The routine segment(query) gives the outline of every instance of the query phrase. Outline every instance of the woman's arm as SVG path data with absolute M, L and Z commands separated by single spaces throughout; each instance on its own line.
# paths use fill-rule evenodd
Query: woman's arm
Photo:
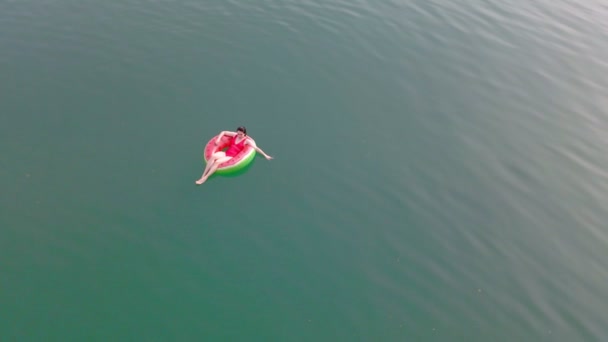
M 247 142 L 247 144 L 248 144 L 254 148 L 257 152 L 261 154 L 268 160 L 270 160 L 274 158 L 270 156 L 265 153 L 262 149 L 258 147 L 253 139 L 249 138 Z
M 255 150 L 263 155 L 264 155 L 264 157 L 268 160 L 270 160 L 274 158 L 268 155 L 262 150 L 258 147 L 257 146 L 253 146 Z
M 229 136 L 231 137 L 237 134 L 235 132 L 227 131 L 222 131 L 218 136 L 215 142 L 215 145 L 218 145 L 221 140 L 222 137 L 225 136 Z

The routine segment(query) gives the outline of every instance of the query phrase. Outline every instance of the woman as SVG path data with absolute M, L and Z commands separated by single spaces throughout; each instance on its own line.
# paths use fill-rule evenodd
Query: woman
M 208 161 L 205 169 L 200 179 L 195 182 L 197 184 L 203 184 L 217 169 L 219 165 L 229 160 L 238 154 L 248 145 L 254 148 L 257 152 L 262 154 L 268 161 L 274 158 L 268 155 L 258 147 L 253 139 L 247 136 L 246 128 L 241 126 L 237 128 L 236 132 L 224 131 L 220 133 L 215 141 L 215 146 L 219 143 L 223 136 L 228 136 L 233 137 L 226 151 L 218 151 L 211 155 Z

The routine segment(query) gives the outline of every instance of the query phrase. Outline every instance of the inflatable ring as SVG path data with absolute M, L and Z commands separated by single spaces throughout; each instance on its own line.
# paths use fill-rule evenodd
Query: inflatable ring
M 255 149 L 249 145 L 245 145 L 245 148 L 238 154 L 234 156 L 229 160 L 219 165 L 216 171 L 219 174 L 228 174 L 236 172 L 244 168 L 252 162 L 256 153 Z M 217 135 L 210 139 L 204 148 L 204 161 L 207 163 L 212 154 L 216 152 L 225 150 L 229 145 L 233 137 L 225 136 L 224 135 L 216 147 L 215 142 L 219 135 Z

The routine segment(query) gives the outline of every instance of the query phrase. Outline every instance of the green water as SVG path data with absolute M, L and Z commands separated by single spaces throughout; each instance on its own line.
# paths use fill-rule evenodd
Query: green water
M 602 341 L 608 337 L 608 156 L 608 80 L 608 7 L 600 0 L 564 1 L 403 1 L 113 1 L 0 1 L 0 341 Z M 212 135 L 242 125 L 274 161 L 258 157 L 246 172 L 235 177 L 215 176 L 200 187 L 193 184 L 203 171 L 202 148 Z

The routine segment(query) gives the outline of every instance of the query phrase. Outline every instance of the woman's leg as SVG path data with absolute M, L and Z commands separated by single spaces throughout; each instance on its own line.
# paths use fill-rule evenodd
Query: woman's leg
M 219 165 L 231 159 L 233 157 L 220 157 L 214 161 L 209 168 L 206 173 L 204 173 L 202 177 L 198 180 L 197 179 L 196 184 L 201 184 L 205 182 L 217 169 Z
M 219 158 L 222 158 L 226 157 L 224 152 L 223 151 L 219 151 L 212 154 L 206 164 L 206 166 L 203 173 L 200 178 L 199 181 L 207 174 L 209 170 L 212 166 Z M 199 184 L 198 182 L 197 180 L 197 184 Z
M 218 158 L 209 158 L 209 163 L 207 163 L 207 168 L 206 166 L 205 171 L 199 180 L 196 181 L 196 184 L 203 184 L 217 169 L 222 163 L 229 161 L 233 157 L 228 157 L 224 156 L 214 156 Z
M 209 170 L 213 164 L 219 158 L 224 157 L 227 155 L 223 153 L 225 152 L 215 152 L 215 153 L 211 155 L 211 156 L 207 162 L 207 164 L 205 167 L 205 171 L 203 171 L 203 175 L 200 177 L 203 177 Z

